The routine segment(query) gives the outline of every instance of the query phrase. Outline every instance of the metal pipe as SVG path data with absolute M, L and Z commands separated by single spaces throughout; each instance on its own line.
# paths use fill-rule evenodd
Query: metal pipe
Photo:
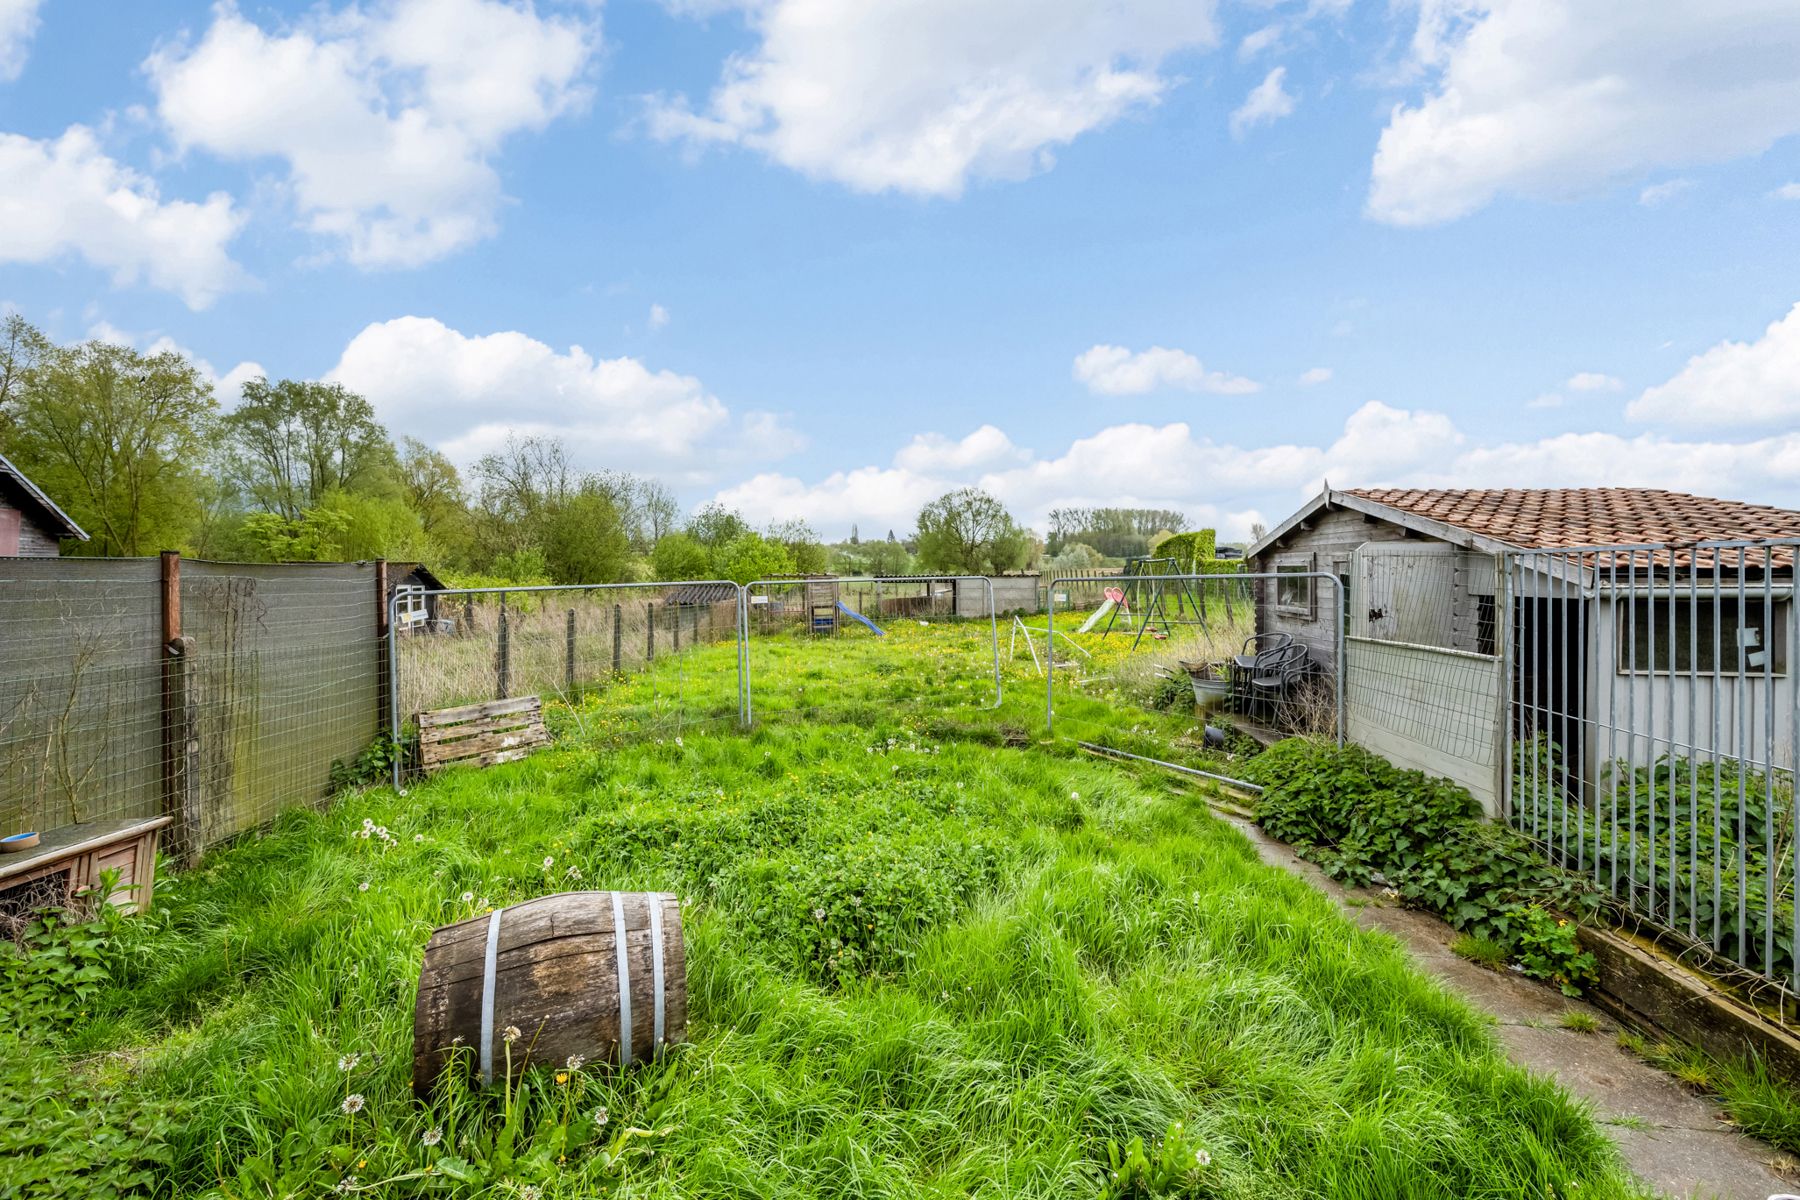
M 1076 745 L 1084 750 L 1112 757 L 1142 762 L 1211 781 L 1224 783 L 1259 794 L 1265 791 L 1261 785 L 1146 756 L 1139 755 L 1094 743 L 1077 740 Z

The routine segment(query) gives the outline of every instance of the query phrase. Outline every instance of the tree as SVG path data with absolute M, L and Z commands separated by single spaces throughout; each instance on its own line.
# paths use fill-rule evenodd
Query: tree
M 394 448 L 367 400 L 337 384 L 260 378 L 244 385 L 242 402 L 223 421 L 228 463 L 235 482 L 260 509 L 297 520 L 305 509 L 319 506 L 330 492 L 367 492 L 391 484 L 395 463 Z
M 743 584 L 778 576 L 795 574 L 795 566 L 792 557 L 783 545 L 754 532 L 746 532 L 739 535 L 724 546 L 715 560 L 715 571 L 719 577 Z
M 817 535 L 804 520 L 795 519 L 771 524 L 767 535 L 770 540 L 780 543 L 787 551 L 792 562 L 791 572 L 799 574 L 823 574 L 827 568 L 829 555 Z
M 674 530 L 679 521 L 680 507 L 668 486 L 658 480 L 646 479 L 639 482 L 638 506 L 648 545 L 653 546 L 659 543 L 662 538 Z
M 1096 549 L 1084 543 L 1074 542 L 1064 546 L 1062 551 L 1049 559 L 1047 565 L 1052 571 L 1067 574 L 1090 574 L 1104 565 L 1105 559 Z
M 402 493 L 407 503 L 418 515 L 425 530 L 437 540 L 461 532 L 467 521 L 466 496 L 460 476 L 455 466 L 445 455 L 413 437 L 406 437 L 401 444 L 398 461 L 398 473 Z
M 138 556 L 182 546 L 201 509 L 198 494 L 206 450 L 217 414 L 211 386 L 185 358 L 171 351 L 145 356 L 130 348 L 96 340 L 60 348 L 21 323 L 8 322 L 8 380 L 9 448 L 16 461 L 92 535 L 84 551 L 102 555 Z
M 705 547 L 686 532 L 675 531 L 666 534 L 657 541 L 651 553 L 651 565 L 656 578 L 665 581 L 696 580 L 713 577 L 710 556 Z
M 542 551 L 553 582 L 571 584 L 613 582 L 621 579 L 630 555 L 630 542 L 614 498 L 602 484 L 591 480 L 573 495 L 546 513 L 542 530 Z
M 853 523 L 850 535 L 849 542 L 852 546 L 860 545 L 860 540 L 857 525 Z
M 749 526 L 739 514 L 716 503 L 709 503 L 695 512 L 687 528 L 688 534 L 711 552 L 716 552 L 732 541 L 751 531 Z
M 1031 539 L 996 498 L 978 488 L 962 488 L 937 498 L 922 509 L 918 519 L 918 556 L 925 570 L 965 574 L 997 574 L 1023 567 L 1031 551 Z

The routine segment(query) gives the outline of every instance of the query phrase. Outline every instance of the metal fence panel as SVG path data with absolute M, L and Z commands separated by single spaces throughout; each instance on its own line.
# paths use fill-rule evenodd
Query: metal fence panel
M 1793 542 L 1617 546 L 1509 554 L 1512 633 L 1510 819 L 1558 860 L 1587 875 L 1658 937 L 1737 974 L 1759 992 L 1790 1004 L 1800 987 L 1794 949 L 1800 934 L 1793 885 L 1800 862 L 1794 787 L 1800 710 L 1790 658 L 1800 638 L 1793 593 Z

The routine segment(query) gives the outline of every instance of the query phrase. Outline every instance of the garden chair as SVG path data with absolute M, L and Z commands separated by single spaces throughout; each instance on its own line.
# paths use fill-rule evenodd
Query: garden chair
M 1311 659 L 1306 645 L 1291 643 L 1259 655 L 1249 676 L 1250 710 L 1253 717 L 1260 710 L 1266 708 L 1272 721 L 1278 716 L 1294 685 L 1304 677 L 1310 667 Z
M 1294 639 L 1291 633 L 1260 633 L 1247 638 L 1243 644 L 1242 651 L 1231 659 L 1232 707 L 1234 711 L 1244 711 L 1250 696 L 1249 680 L 1254 675 L 1257 662 L 1260 656 L 1273 654 L 1292 644 Z

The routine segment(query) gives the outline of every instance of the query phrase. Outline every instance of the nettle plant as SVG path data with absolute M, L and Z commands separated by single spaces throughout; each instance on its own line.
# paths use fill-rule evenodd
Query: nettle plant
M 1361 887 L 1381 880 L 1404 904 L 1437 913 L 1458 930 L 1500 945 L 1525 974 L 1552 982 L 1572 996 L 1593 982 L 1596 963 L 1576 941 L 1576 921 L 1595 914 L 1600 899 L 1582 879 L 1547 862 L 1516 832 L 1484 820 L 1470 792 L 1448 781 L 1397 767 L 1359 747 L 1297 737 L 1278 744 L 1249 764 L 1245 774 L 1265 789 L 1255 809 L 1259 823 L 1340 880 Z

